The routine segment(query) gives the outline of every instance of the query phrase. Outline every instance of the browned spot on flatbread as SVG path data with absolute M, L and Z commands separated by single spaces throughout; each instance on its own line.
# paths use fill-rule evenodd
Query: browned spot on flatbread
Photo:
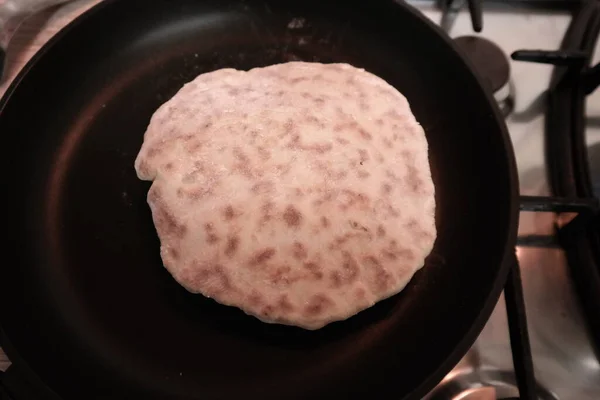
M 407 164 L 407 172 L 405 178 L 406 183 L 410 190 L 415 193 L 422 194 L 425 190 L 423 181 L 419 178 L 419 174 L 417 168 L 412 164 Z
M 378 258 L 374 256 L 367 256 L 363 258 L 363 262 L 367 270 L 369 271 L 373 278 L 373 288 L 376 294 L 385 292 L 392 285 L 393 277 L 383 266 Z
M 238 236 L 232 236 L 228 238 L 224 254 L 229 257 L 233 256 L 236 252 L 239 246 L 239 244 L 240 240 Z
M 364 149 L 359 149 L 358 151 L 359 155 L 359 159 L 360 165 L 362 165 L 367 161 L 370 159 L 368 152 Z
M 320 222 L 321 220 L 321 226 L 324 228 L 328 228 L 330 226 L 330 222 L 328 218 L 324 216 L 321 216 Z
M 271 157 L 271 152 L 269 151 L 265 148 L 261 146 L 260 145 L 257 149 L 259 156 L 263 161 L 268 161 Z
M 342 145 L 346 145 L 350 143 L 349 142 L 347 139 L 339 137 L 335 137 L 335 141 L 338 143 Z
M 348 189 L 344 189 L 340 191 L 339 200 L 339 208 L 344 211 L 345 211 L 351 208 L 355 208 L 365 210 L 369 207 L 370 203 L 370 199 L 368 195 Z
M 274 311 L 274 307 L 270 305 L 267 305 L 262 309 L 261 314 L 265 317 L 270 317 L 273 315 Z
M 307 77 L 298 77 L 290 79 L 287 81 L 293 85 L 309 80 L 309 78 Z
M 400 217 L 400 211 L 393 206 L 389 201 L 385 201 L 381 199 L 378 199 L 375 205 L 375 208 L 381 211 L 385 214 L 386 217 L 391 217 L 396 218 Z
M 406 261 L 410 262 L 414 261 L 416 257 L 414 252 L 407 248 L 400 247 L 393 249 L 384 249 L 382 252 L 383 255 L 392 260 L 400 259 Z
M 365 298 L 366 296 L 366 291 L 364 288 L 360 287 L 355 290 L 355 295 L 357 299 L 361 300 Z
M 235 211 L 231 205 L 227 205 L 229 206 L 226 206 L 223 212 L 224 219 L 225 221 L 229 221 L 233 219 L 237 216 L 235 212 Z
M 398 113 L 395 109 L 390 109 L 383 115 L 386 117 L 390 119 L 403 122 L 405 119 L 405 117 L 404 117 Z
M 289 284 L 289 280 L 288 282 L 287 278 L 288 275 L 291 270 L 289 266 L 282 266 L 284 267 L 279 267 L 275 269 L 275 271 L 271 274 L 270 279 L 271 283 L 276 284 L 280 284 L 282 283 Z
M 360 273 L 360 268 L 357 261 L 354 258 L 349 252 L 342 252 L 343 262 L 342 261 L 341 272 L 342 282 L 345 284 L 350 284 L 354 282 L 358 277 Z
M 372 135 L 363 128 L 361 126 L 358 130 L 358 132 L 362 138 L 366 140 L 370 140 L 372 139 Z
M 371 174 L 369 172 L 360 170 L 358 171 L 357 172 L 357 176 L 361 179 L 367 179 Z
M 334 124 L 333 130 L 336 132 L 340 132 L 348 130 L 349 131 L 358 131 L 360 128 L 357 122 L 353 121 L 349 121 L 351 122 L 339 123 L 335 125 Z
M 191 154 L 196 153 L 204 146 L 204 142 L 197 140 L 198 141 L 190 142 L 188 146 L 186 146 L 187 151 Z
M 272 219 L 273 217 L 274 210 L 275 206 L 273 202 L 269 201 L 268 201 L 264 203 L 263 203 L 261 207 L 262 214 L 261 219 L 261 224 L 264 224 Z
M 138 171 L 140 175 L 142 175 L 146 176 L 150 175 L 149 169 L 149 165 L 147 161 L 145 159 L 141 159 L 138 165 Z
M 292 205 L 288 205 L 285 210 L 283 214 L 283 219 L 288 226 L 291 227 L 298 227 L 302 222 L 302 214 Z
M 294 310 L 295 308 L 291 303 L 288 296 L 284 294 L 285 295 L 281 295 L 277 303 L 280 309 L 285 312 L 290 312 Z
M 334 250 L 338 249 L 345 243 L 350 239 L 357 236 L 357 235 L 353 233 L 348 232 L 344 234 L 336 236 L 333 241 L 330 245 L 329 248 L 330 250 Z
M 416 256 L 415 252 L 408 248 L 405 248 L 399 245 L 396 240 L 391 240 L 386 250 L 394 254 L 399 258 L 408 261 L 415 260 Z
M 384 237 L 386 235 L 386 231 L 382 224 L 377 227 L 377 236 L 380 237 Z
M 388 183 L 383 183 L 381 189 L 382 193 L 385 195 L 389 195 L 392 191 L 392 185 Z
M 418 226 L 418 222 L 417 220 L 413 218 L 409 218 L 409 219 L 405 225 L 407 229 L 407 230 L 411 231 L 417 228 Z
M 255 194 L 267 194 L 273 192 L 274 188 L 274 183 L 269 181 L 260 181 L 255 184 L 251 187 L 251 191 Z
M 395 252 L 392 252 L 388 250 L 384 249 L 381 252 L 382 256 L 387 259 L 392 260 L 392 261 L 397 259 L 398 258 Z
M 200 186 L 192 189 L 187 192 L 188 197 L 192 200 L 196 200 L 197 201 L 209 196 L 213 193 L 212 187 L 208 187 Z
M 276 253 L 275 249 L 271 247 L 262 250 L 256 253 L 249 261 L 250 266 L 255 266 L 261 264 L 263 264 L 273 257 Z
M 259 135 L 259 132 L 256 130 L 252 130 L 249 135 L 250 137 L 250 143 L 254 146 Z
M 150 148 L 147 153 L 147 157 L 150 159 L 151 159 L 158 155 L 162 152 L 162 147 L 158 146 L 157 146 Z
M 300 278 L 297 276 L 293 276 L 291 272 L 291 267 L 288 265 L 284 265 L 277 268 L 270 278 L 271 283 L 281 286 L 288 286 L 292 283 L 297 281 Z
M 256 307 L 264 303 L 264 298 L 261 294 L 256 291 L 253 291 L 248 297 L 248 301 L 250 305 Z
M 313 102 L 314 102 L 316 106 L 322 106 L 325 102 L 325 98 L 321 96 L 318 96 L 313 98 Z
M 233 154 L 237 162 L 234 165 L 234 170 L 246 177 L 250 179 L 254 179 L 255 175 L 253 170 L 251 166 L 251 161 L 249 157 L 238 147 L 233 147 Z
M 333 175 L 334 179 L 339 181 L 347 177 L 348 173 L 348 171 L 344 170 L 338 170 L 338 171 L 333 173 Z
M 324 294 L 317 294 L 312 296 L 304 310 L 305 315 L 310 316 L 317 316 L 323 314 L 328 308 L 332 307 L 334 303 L 331 298 Z
M 276 165 L 276 167 L 277 172 L 282 176 L 286 176 L 289 172 L 291 169 L 291 165 L 289 164 L 280 164 Z
M 306 258 L 308 255 L 306 248 L 302 243 L 298 242 L 294 242 L 292 246 L 292 253 L 294 257 L 298 260 L 302 260 Z
M 191 184 L 196 182 L 197 181 L 197 177 L 200 172 L 199 170 L 194 170 L 190 172 L 185 174 L 182 178 L 182 183 L 187 184 Z
M 338 288 L 342 286 L 342 277 L 340 272 L 336 270 L 335 270 L 330 273 L 330 279 L 332 283 L 332 287 L 334 288 Z
M 303 145 L 301 148 L 302 150 L 313 151 L 317 153 L 323 154 L 331 151 L 333 147 L 331 143 L 315 143 L 313 144 L 307 145 Z
M 211 233 L 209 234 L 207 234 L 206 239 L 207 243 L 210 244 L 214 244 L 220 241 L 219 237 L 215 234 Z
M 199 262 L 195 262 L 190 271 L 194 274 L 190 278 L 190 283 L 195 287 L 204 287 L 208 294 L 212 296 L 225 292 L 234 290 L 229 277 L 224 267 L 220 264 L 216 264 L 201 268 Z
M 164 168 L 165 168 L 166 171 L 172 171 L 174 167 L 174 164 L 171 162 L 167 162 L 169 163 L 166 163 Z
M 331 202 L 334 198 L 337 192 L 333 190 L 329 189 L 324 189 L 326 190 L 323 190 L 320 196 L 313 201 L 313 205 L 317 207 L 322 205 L 325 203 Z
M 365 232 L 369 232 L 369 230 L 368 228 L 357 221 L 355 220 L 349 220 L 349 224 L 353 229 L 358 230 Z
M 156 228 L 160 232 L 165 235 L 171 235 L 180 239 L 184 237 L 188 230 L 186 225 L 176 220 L 163 198 L 161 193 L 154 185 L 150 190 L 148 196 L 153 208 L 153 216 Z
M 308 262 L 303 264 L 304 267 L 309 270 L 312 276 L 315 280 L 319 280 L 323 278 L 323 274 L 322 269 L 319 264 L 318 264 L 314 262 Z
M 309 151 L 313 151 L 319 154 L 323 154 L 331 151 L 333 147 L 331 143 L 322 143 L 302 144 L 301 138 L 299 134 L 293 134 L 291 140 L 288 144 L 287 147 L 291 149 L 295 149 Z
M 250 160 L 248 156 L 243 152 L 241 148 L 237 147 L 234 147 L 233 152 L 235 158 L 239 161 L 244 163 L 248 163 Z
M 211 223 L 206 223 L 204 226 L 205 231 L 206 235 L 206 240 L 208 244 L 214 244 L 220 241 L 220 238 L 216 235 L 214 227 L 215 226 Z
M 407 140 L 405 138 L 397 133 L 395 133 L 392 135 L 392 139 L 394 142 L 398 142 L 403 143 Z
M 326 124 L 314 115 L 306 115 L 305 118 L 306 122 L 309 124 L 315 125 L 316 127 L 321 128 L 325 128 L 326 126 Z
M 387 169 L 385 172 L 386 176 L 394 182 L 398 183 L 402 183 L 402 179 L 398 177 L 395 173 L 395 172 L 390 169 Z

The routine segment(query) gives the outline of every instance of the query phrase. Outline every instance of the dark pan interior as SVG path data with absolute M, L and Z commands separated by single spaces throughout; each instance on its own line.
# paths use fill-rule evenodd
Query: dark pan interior
M 345 398 L 385 398 L 389 389 L 396 399 L 424 394 L 470 346 L 498 298 L 506 273 L 505 253 L 514 244 L 516 221 L 516 182 L 514 162 L 502 123 L 474 76 L 446 39 L 414 12 L 391 1 L 323 2 L 318 1 L 198 0 L 108 1 L 78 21 L 38 56 L 1 104 L 0 129 L 4 143 L 5 199 L 8 203 L 5 230 L 9 236 L 0 273 L 1 324 L 15 354 L 63 397 L 75 399 L 126 398 L 212 399 L 221 398 L 301 399 L 337 396 Z M 132 165 L 152 112 L 198 74 L 224 67 L 244 69 L 293 60 L 350 63 L 381 76 L 405 95 L 428 137 L 432 171 L 436 189 L 438 238 L 432 255 L 403 292 L 350 319 L 314 332 L 267 324 L 180 288 L 161 265 L 158 240 L 145 199 L 149 184 L 138 180 Z

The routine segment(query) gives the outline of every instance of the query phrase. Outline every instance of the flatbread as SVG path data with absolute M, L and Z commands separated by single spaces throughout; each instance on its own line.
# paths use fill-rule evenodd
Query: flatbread
M 331 322 L 347 318 L 402 290 L 432 249 L 436 235 L 434 190 L 428 159 L 428 147 L 424 131 L 413 116 L 406 98 L 383 80 L 351 65 L 293 62 L 245 71 L 224 69 L 200 75 L 154 112 L 134 166 L 140 179 L 154 181 L 147 197 L 160 241 L 163 264 L 182 287 L 226 305 L 235 306 L 265 322 L 293 325 L 315 330 Z

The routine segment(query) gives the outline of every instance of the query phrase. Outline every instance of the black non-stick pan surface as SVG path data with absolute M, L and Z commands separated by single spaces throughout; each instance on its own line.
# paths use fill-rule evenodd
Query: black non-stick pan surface
M 0 130 L 3 143 L 4 230 L 3 261 L 0 268 L 1 323 L 10 357 L 25 370 L 32 371 L 63 399 L 280 399 L 353 398 L 386 399 L 420 398 L 453 366 L 472 344 L 500 295 L 516 236 L 517 182 L 515 164 L 505 127 L 490 97 L 447 37 L 410 7 L 389 1 L 245 0 L 117 0 L 100 4 L 68 27 L 39 52 L 9 90 L 0 105 Z M 151 114 L 186 82 L 201 73 L 225 67 L 245 69 L 293 60 L 352 63 L 382 77 L 406 95 L 428 138 L 431 168 L 436 189 L 438 238 L 424 268 L 417 273 L 403 292 L 349 319 L 315 331 L 262 323 L 238 310 L 190 293 L 178 285 L 162 266 L 158 241 L 145 198 L 150 184 L 137 180 L 133 165 Z

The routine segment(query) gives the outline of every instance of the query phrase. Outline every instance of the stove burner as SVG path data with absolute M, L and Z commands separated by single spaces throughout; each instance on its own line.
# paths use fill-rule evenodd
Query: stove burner
M 514 91 L 510 77 L 510 67 L 508 58 L 496 44 L 488 40 L 478 36 L 462 36 L 454 39 L 454 42 L 460 47 L 464 54 L 471 62 L 475 69 L 483 79 L 487 87 L 493 94 L 504 116 L 510 114 L 514 106 Z
M 464 369 L 448 376 L 431 392 L 423 400 L 485 400 L 508 399 L 519 399 L 519 393 L 515 379 L 514 374 L 506 371 L 482 369 L 480 370 Z M 557 400 L 557 397 L 547 390 L 538 385 L 536 392 L 536 399 L 541 400 Z

